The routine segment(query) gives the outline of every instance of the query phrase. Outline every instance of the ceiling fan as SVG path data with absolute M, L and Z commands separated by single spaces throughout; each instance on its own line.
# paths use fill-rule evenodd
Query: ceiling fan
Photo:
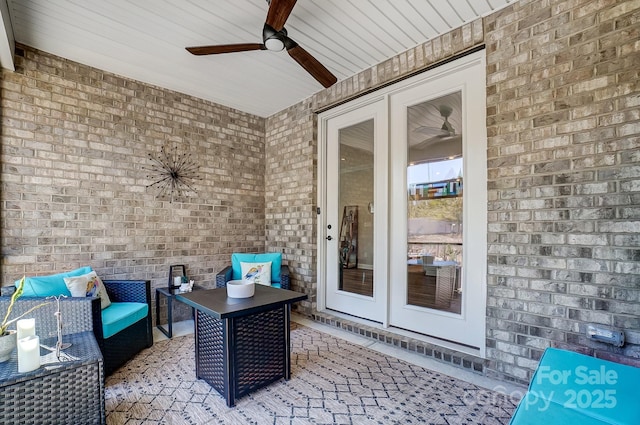
M 413 131 L 422 135 L 426 135 L 426 138 L 411 145 L 411 151 L 421 151 L 426 150 L 430 151 L 447 152 L 446 156 L 450 156 L 449 153 L 456 145 L 450 142 L 461 141 L 461 136 L 456 134 L 456 130 L 448 120 L 453 111 L 453 107 L 442 104 L 438 106 L 432 105 L 440 114 L 444 118 L 444 122 L 440 127 L 434 126 L 421 126 L 414 129 Z
M 427 135 L 431 137 L 452 137 L 456 135 L 456 131 L 452 125 L 448 120 L 451 115 L 453 111 L 453 108 L 447 105 L 442 104 L 437 107 L 434 106 L 440 114 L 444 119 L 444 121 L 441 127 L 425 126 L 416 127 L 414 131 Z
M 205 55 L 260 50 L 280 51 L 286 48 L 287 52 L 293 59 L 326 88 L 336 83 L 337 78 L 315 58 L 288 36 L 284 25 L 297 1 L 295 0 L 266 0 L 269 4 L 269 9 L 263 29 L 263 43 L 250 43 L 204 46 L 188 47 L 185 49 L 195 55 Z

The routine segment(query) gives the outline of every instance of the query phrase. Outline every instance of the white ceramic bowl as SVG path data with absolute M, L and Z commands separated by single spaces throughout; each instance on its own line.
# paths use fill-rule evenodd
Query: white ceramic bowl
M 253 297 L 255 290 L 255 283 L 251 282 L 248 283 L 242 280 L 232 280 L 226 283 L 227 293 L 228 297 L 235 298 L 244 298 Z

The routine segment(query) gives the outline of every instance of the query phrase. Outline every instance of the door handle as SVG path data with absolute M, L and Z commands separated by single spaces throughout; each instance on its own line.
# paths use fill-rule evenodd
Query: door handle
M 330 241 L 331 240 L 333 239 L 332 236 L 331 237 L 330 235 L 325 238 Z

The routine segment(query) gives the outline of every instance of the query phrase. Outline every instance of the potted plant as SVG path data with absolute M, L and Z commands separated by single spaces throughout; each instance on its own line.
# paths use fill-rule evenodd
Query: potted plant
M 0 324 L 0 363 L 9 360 L 11 354 L 16 345 L 16 330 L 7 330 L 8 326 L 15 322 L 26 315 L 43 306 L 49 304 L 48 302 L 37 305 L 27 311 L 14 319 L 9 320 L 11 312 L 16 301 L 22 294 L 25 281 L 25 276 L 20 281 L 15 291 L 11 297 L 9 305 L 2 321 Z

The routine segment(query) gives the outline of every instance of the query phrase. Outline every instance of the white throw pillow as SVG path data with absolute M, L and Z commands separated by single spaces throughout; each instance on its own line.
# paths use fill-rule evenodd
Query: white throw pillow
M 242 279 L 248 282 L 253 282 L 264 285 L 269 286 L 271 285 L 271 266 L 272 262 L 250 263 L 240 262 Z
M 65 284 L 73 297 L 90 297 L 97 296 L 101 301 L 101 308 L 104 309 L 108 307 L 111 303 L 103 283 L 94 270 L 87 274 L 75 277 L 65 277 L 64 280 Z

